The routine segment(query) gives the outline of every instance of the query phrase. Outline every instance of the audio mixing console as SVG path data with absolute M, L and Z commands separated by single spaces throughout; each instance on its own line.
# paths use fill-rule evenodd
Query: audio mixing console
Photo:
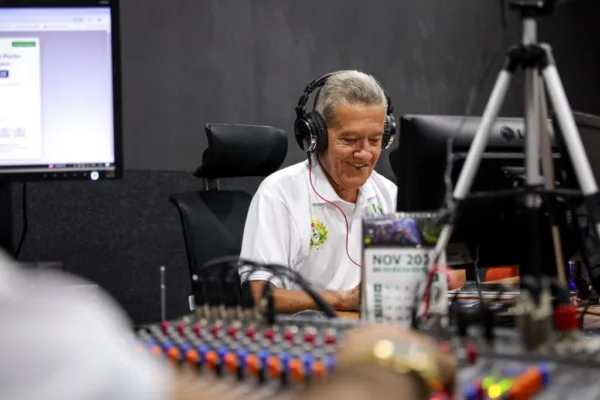
M 165 321 L 165 295 L 162 296 L 163 323 L 137 328 L 136 335 L 140 346 L 178 366 L 195 370 L 205 383 L 210 379 L 211 388 L 226 388 L 219 398 L 281 399 L 293 397 L 302 388 L 335 372 L 337 350 L 349 330 L 365 322 L 323 317 L 336 314 L 299 276 L 293 276 L 322 309 L 321 315 L 289 316 L 276 315 L 272 296 L 265 290 L 260 304 L 256 305 L 249 292 L 240 292 L 241 282 L 230 279 L 237 276 L 238 259 L 232 265 L 227 260 L 214 263 L 195 279 L 197 305 L 195 314 L 177 321 Z M 440 350 L 451 353 L 458 362 L 458 372 L 453 393 L 437 393 L 432 399 L 482 400 L 495 399 L 512 400 L 539 399 L 543 400 L 600 399 L 600 338 L 580 332 L 577 312 L 564 290 L 557 290 L 553 299 L 547 285 L 542 285 L 534 302 L 529 290 L 522 289 L 514 309 L 515 328 L 498 327 L 504 306 L 485 305 L 476 310 L 464 307 L 454 300 L 449 309 L 449 328 L 434 317 L 431 324 L 412 324 L 439 343 Z M 164 294 L 164 269 L 161 269 L 161 290 Z
M 239 386 L 235 394 L 250 393 L 257 399 L 292 393 L 313 381 L 321 379 L 335 371 L 337 346 L 342 342 L 346 332 L 361 322 L 341 320 L 316 320 L 296 318 L 281 318 L 274 326 L 258 323 L 224 323 L 217 321 L 194 321 L 188 318 L 149 326 L 137 330 L 137 339 L 153 353 L 168 358 L 175 364 L 192 366 L 200 374 L 208 374 L 218 378 L 229 387 L 234 383 Z M 580 355 L 561 356 L 546 354 L 527 354 L 518 347 L 513 332 L 499 332 L 494 348 L 476 339 L 468 341 L 444 341 L 439 344 L 444 351 L 452 351 L 458 359 L 460 368 L 454 395 L 438 393 L 436 399 L 459 399 L 476 400 L 499 399 L 521 400 L 530 398 L 541 399 L 566 399 L 575 397 L 579 400 L 600 399 L 600 386 L 596 384 L 600 366 L 599 342 L 585 338 L 579 338 Z

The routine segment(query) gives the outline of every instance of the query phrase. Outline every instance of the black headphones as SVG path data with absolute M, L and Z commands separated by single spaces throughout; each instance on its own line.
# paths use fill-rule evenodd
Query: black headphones
M 307 113 L 306 106 L 311 93 L 324 85 L 329 77 L 346 71 L 338 71 L 323 75 L 307 85 L 295 108 L 296 114 L 296 119 L 294 123 L 294 133 L 298 144 L 303 151 L 308 152 L 323 152 L 327 147 L 328 138 L 327 135 L 327 128 L 325 122 L 320 114 L 314 110 L 314 104 L 312 112 Z M 390 147 L 394 140 L 396 132 L 396 122 L 393 113 L 394 109 L 390 97 L 386 96 L 387 100 L 387 109 L 381 148 L 386 149 Z M 315 97 L 315 105 L 317 100 Z

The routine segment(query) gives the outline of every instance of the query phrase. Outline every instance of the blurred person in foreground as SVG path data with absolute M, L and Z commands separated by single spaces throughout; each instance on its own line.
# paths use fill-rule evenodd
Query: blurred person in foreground
M 0 398 L 14 400 L 185 400 L 217 397 L 223 399 L 240 397 L 234 394 L 235 386 L 212 385 L 213 377 L 199 377 L 192 372 L 171 367 L 166 361 L 144 352 L 137 352 L 131 324 L 114 301 L 99 290 L 90 297 L 76 287 L 87 283 L 62 273 L 37 270 L 24 270 L 0 251 L 0 352 L 3 358 L 0 368 Z M 369 399 L 376 395 L 380 400 L 391 399 L 417 400 L 426 399 L 426 375 L 412 371 L 399 372 L 384 364 L 390 362 L 372 355 L 391 355 L 391 343 L 396 349 L 393 360 L 409 359 L 406 349 L 412 354 L 420 354 L 430 361 L 428 373 L 434 371 L 436 381 L 445 386 L 451 386 L 454 379 L 455 363 L 450 357 L 439 352 L 436 346 L 418 334 L 383 325 L 361 328 L 349 333 L 347 340 L 340 350 L 338 370 L 321 383 L 295 394 L 296 398 L 317 400 L 341 396 L 347 400 Z

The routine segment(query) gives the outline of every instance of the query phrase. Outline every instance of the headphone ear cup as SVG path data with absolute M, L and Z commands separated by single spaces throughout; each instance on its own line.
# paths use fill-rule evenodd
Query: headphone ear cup
M 309 121 L 305 118 L 297 118 L 294 123 L 294 134 L 297 142 L 299 146 L 302 150 L 306 152 L 311 151 L 311 127 Z
M 321 116 L 318 112 L 310 112 L 307 118 L 314 133 L 316 138 L 316 145 L 314 151 L 317 152 L 322 152 L 326 150 L 328 142 L 327 128 L 325 122 Z
M 396 122 L 394 116 L 389 113 L 386 117 L 384 125 L 384 134 L 382 140 L 382 148 L 385 149 L 389 148 L 392 144 L 395 138 L 396 132 Z

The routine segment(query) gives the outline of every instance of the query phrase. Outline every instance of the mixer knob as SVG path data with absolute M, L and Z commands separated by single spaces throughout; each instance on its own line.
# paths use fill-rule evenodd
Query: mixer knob
M 238 329 L 237 327 L 232 325 L 227 329 L 227 333 L 230 337 L 234 337 L 238 331 Z
M 482 400 L 482 398 L 480 395 L 480 390 L 474 385 L 470 385 L 464 389 L 464 399 L 467 400 Z
M 295 333 L 294 332 L 290 330 L 286 330 L 283 336 L 284 340 L 288 341 L 293 342 L 295 337 Z
M 542 378 L 543 384 L 544 386 L 548 386 L 550 382 L 551 377 L 552 369 L 550 365 L 546 363 L 540 363 L 538 366 L 538 370 L 540 371 Z
M 236 372 L 236 376 L 238 380 L 242 381 L 245 377 L 245 371 L 247 364 L 248 351 L 243 348 L 241 348 L 236 350 L 236 356 L 238 364 Z
M 170 359 L 174 362 L 178 362 L 180 360 L 181 354 L 178 348 L 176 347 L 172 347 L 167 350 L 167 354 Z
M 187 360 L 188 364 L 192 366 L 196 366 L 199 364 L 200 360 L 200 356 L 198 351 L 192 348 L 185 353 L 185 359 Z
M 476 345 L 471 343 L 466 345 L 466 354 L 468 363 L 471 365 L 475 364 L 477 362 L 478 354 L 478 350 Z
M 161 326 L 157 325 L 154 325 L 150 327 L 150 333 L 154 336 L 162 335 L 162 330 Z
M 216 351 L 212 350 L 210 350 L 205 354 L 204 361 L 208 368 L 214 371 L 218 370 L 217 369 L 217 365 L 219 364 L 219 356 Z
M 269 340 L 272 340 L 275 334 L 274 329 L 270 327 L 266 329 L 265 329 L 264 333 L 264 337 Z
M 315 334 L 311 331 L 307 331 L 304 336 L 304 341 L 307 343 L 314 343 L 315 338 Z
M 218 325 L 214 325 L 210 328 L 210 332 L 215 336 L 216 336 L 220 333 L 221 329 L 222 328 Z
M 336 363 L 335 358 L 334 356 L 330 355 L 328 355 L 325 359 L 325 368 L 328 374 L 330 374 L 334 371 Z
M 195 335 L 199 335 L 201 334 L 203 330 L 203 326 L 199 323 L 195 323 L 193 327 L 193 331 L 197 334 Z
M 280 358 L 279 358 L 272 356 L 268 358 L 267 363 L 267 368 L 269 377 L 273 379 L 280 379 L 283 369 L 282 364 Z
M 305 353 L 303 357 L 302 356 L 302 361 L 306 375 L 310 376 L 312 373 L 314 359 L 311 353 Z
M 326 334 L 324 340 L 326 345 L 331 345 L 335 344 L 337 340 L 335 334 L 333 334 L 329 333 L 331 334 Z
M 180 335 L 184 335 L 185 330 L 186 332 L 187 324 L 183 322 L 182 322 L 177 325 L 177 331 L 178 331 Z
M 246 329 L 246 335 L 249 339 L 254 340 L 255 334 L 256 336 L 256 332 L 255 328 L 251 327 L 250 327 Z
M 325 376 L 326 372 L 326 368 L 324 363 L 320 360 L 315 360 L 312 364 L 312 366 L 311 375 L 315 377 L 318 380 L 322 379 Z
M 304 365 L 301 361 L 301 360 L 297 358 L 294 358 L 289 361 L 289 371 L 292 379 L 297 382 L 302 382 L 306 376 L 305 373 Z
M 173 344 L 168 340 L 162 340 L 160 343 L 162 348 L 166 351 L 173 347 Z
M 166 333 L 170 327 L 170 325 L 168 321 L 162 321 L 160 325 L 162 332 L 166 334 Z
M 250 353 L 246 358 L 245 362 L 246 368 L 250 376 L 257 376 L 261 368 L 260 361 L 259 357 L 254 353 Z
M 224 355 L 224 363 L 226 367 L 230 374 L 236 374 L 239 366 L 239 360 L 236 353 L 234 352 L 230 352 Z

